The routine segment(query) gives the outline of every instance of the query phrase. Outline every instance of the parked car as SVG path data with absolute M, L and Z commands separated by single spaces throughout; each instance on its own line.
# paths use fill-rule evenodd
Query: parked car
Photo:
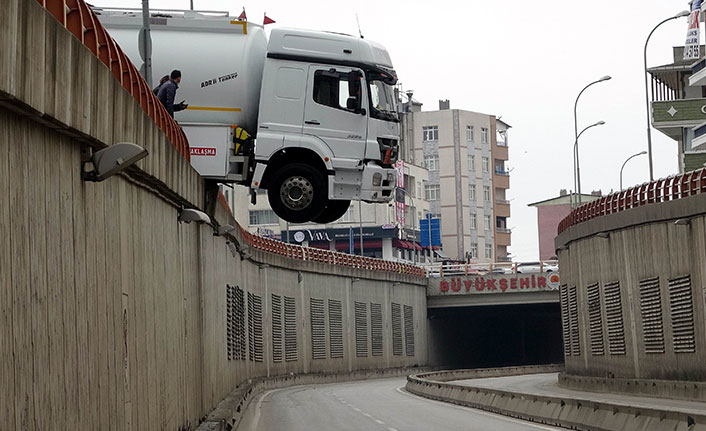
M 558 272 L 558 265 L 553 263 L 543 262 L 545 263 L 535 262 L 527 262 L 523 263 L 519 263 L 517 266 L 517 273 L 531 273 L 548 272 L 546 273 L 554 272 Z

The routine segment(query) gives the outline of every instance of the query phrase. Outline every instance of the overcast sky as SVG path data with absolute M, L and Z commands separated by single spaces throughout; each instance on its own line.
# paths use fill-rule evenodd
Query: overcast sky
M 509 135 L 511 179 L 510 192 L 512 217 L 507 224 L 513 229 L 511 252 L 516 260 L 532 260 L 538 257 L 536 210 L 526 204 L 557 196 L 561 188 L 572 189 L 573 104 L 577 94 L 586 84 L 608 73 L 614 79 L 593 86 L 582 95 L 578 109 L 579 129 L 600 120 L 606 121 L 606 125 L 588 130 L 580 140 L 580 153 L 583 193 L 600 189 L 605 193 L 619 189 L 619 169 L 627 157 L 646 149 L 646 110 L 644 97 L 643 47 L 650 30 L 663 19 L 688 8 L 688 1 L 656 0 L 595 0 L 589 1 L 545 0 L 508 2 L 483 0 L 389 1 L 322 1 L 260 0 L 256 1 L 194 0 L 195 10 L 228 10 L 237 16 L 245 6 L 249 20 L 261 24 L 264 12 L 277 23 L 272 25 L 357 34 L 356 13 L 364 37 L 380 42 L 387 47 L 404 88 L 414 90 L 414 97 L 424 104 L 423 110 L 437 110 L 439 99 L 451 99 L 451 107 L 501 116 L 512 128 Z M 672 46 L 683 46 L 687 28 L 686 17 L 665 23 L 652 37 L 648 51 L 649 67 L 672 62 Z M 666 176 L 677 172 L 677 143 L 653 129 L 654 177 Z M 624 171 L 624 183 L 631 186 L 649 179 L 647 156 L 641 156 L 629 162 Z M 151 0 L 151 8 L 189 8 L 189 0 Z M 93 0 L 96 6 L 141 7 L 141 0 Z

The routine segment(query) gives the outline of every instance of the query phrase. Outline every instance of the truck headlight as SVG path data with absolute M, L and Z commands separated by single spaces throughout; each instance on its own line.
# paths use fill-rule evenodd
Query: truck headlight
M 378 172 L 373 175 L 372 184 L 373 186 L 377 187 L 381 185 L 382 181 L 382 174 Z

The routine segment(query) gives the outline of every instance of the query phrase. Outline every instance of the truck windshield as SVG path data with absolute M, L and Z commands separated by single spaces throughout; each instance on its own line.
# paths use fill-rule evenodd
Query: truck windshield
M 399 119 L 397 111 L 397 102 L 396 100 L 393 86 L 386 83 L 381 79 L 374 79 L 377 78 L 373 76 L 369 78 L 369 82 L 371 106 L 371 117 L 387 121 L 399 122 Z

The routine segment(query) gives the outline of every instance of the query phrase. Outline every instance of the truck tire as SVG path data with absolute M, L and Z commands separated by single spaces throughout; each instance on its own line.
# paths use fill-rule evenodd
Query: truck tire
M 327 194 L 325 178 L 318 170 L 308 164 L 300 163 L 292 163 L 284 166 L 275 172 L 272 179 L 268 183 L 268 200 L 274 212 L 281 218 L 291 223 L 304 223 L 312 220 L 319 216 L 327 203 Z
M 337 220 L 343 216 L 347 211 L 350 206 L 350 200 L 329 200 L 325 208 L 321 213 L 321 214 L 312 220 L 317 223 L 324 224 L 333 222 Z

